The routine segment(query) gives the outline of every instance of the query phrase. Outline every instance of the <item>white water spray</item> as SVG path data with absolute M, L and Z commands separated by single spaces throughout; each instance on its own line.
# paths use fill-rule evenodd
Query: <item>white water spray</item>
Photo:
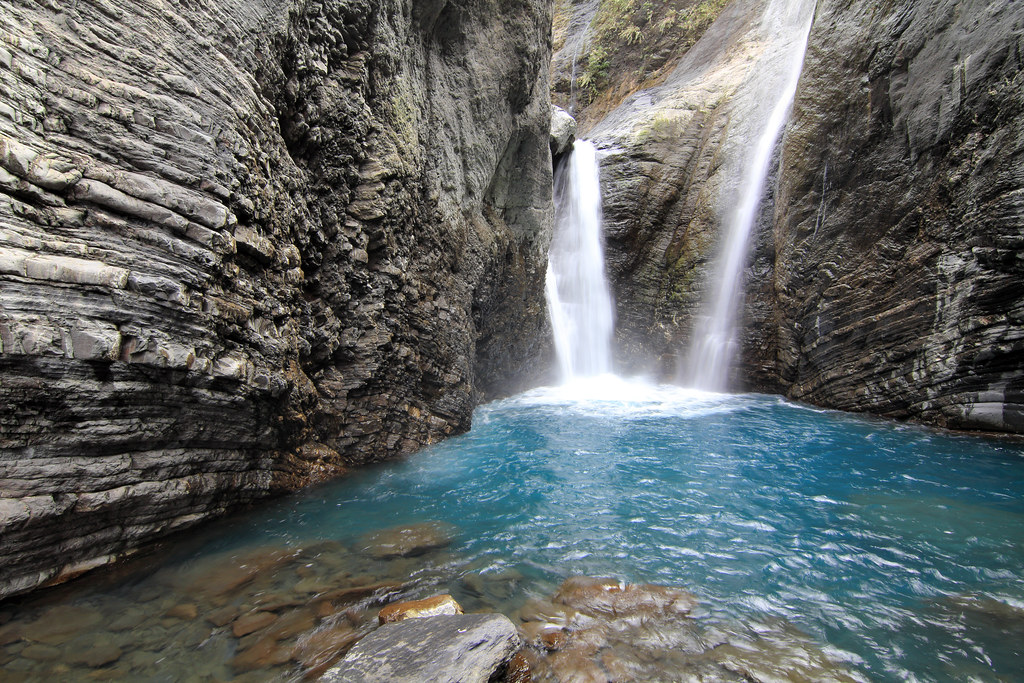
M 742 167 L 742 176 L 735 208 L 728 216 L 724 231 L 724 244 L 708 280 L 709 293 L 692 337 L 686 381 L 693 387 L 715 391 L 725 390 L 732 361 L 738 347 L 738 310 L 742 301 L 742 276 L 747 259 L 750 234 L 756 220 L 773 150 L 787 120 L 801 71 L 814 7 L 814 0 L 771 0 L 762 18 L 762 31 L 767 45 L 765 55 L 754 68 L 753 83 L 769 92 L 756 92 L 753 99 L 756 103 L 747 114 L 755 125 L 763 120 L 759 129 L 751 125 L 738 127 L 754 139 Z
M 577 140 L 570 155 L 561 163 L 555 178 L 556 228 L 550 249 L 546 283 L 546 295 L 558 359 L 565 380 L 608 373 L 611 369 L 610 350 L 613 325 L 613 308 L 605 273 L 601 231 L 602 217 L 597 150 L 589 141 Z

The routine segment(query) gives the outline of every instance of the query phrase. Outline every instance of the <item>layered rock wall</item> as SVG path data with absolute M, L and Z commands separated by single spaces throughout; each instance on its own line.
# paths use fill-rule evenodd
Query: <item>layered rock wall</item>
M 924 420 L 946 426 L 1024 431 L 1024 56 L 1024 6 L 1011 2 L 898 2 L 886 3 L 820 1 L 798 96 L 783 151 L 775 235 L 779 373 L 791 396 L 814 403 Z
M 154 538 L 268 493 L 316 481 L 352 465 L 403 453 L 467 428 L 475 401 L 525 382 L 544 346 L 543 276 L 551 196 L 547 78 L 552 8 L 545 0 L 449 2 L 408 0 L 158 2 L 3 0 L 0 4 L 0 447 L 0 597 L 72 575 Z
M 735 0 L 680 62 L 663 85 L 637 93 L 587 133 L 601 149 L 608 266 L 616 301 L 616 357 L 619 369 L 680 381 L 680 364 L 701 305 L 723 224 L 736 203 L 743 166 L 757 133 L 747 115 L 763 102 L 758 66 L 765 51 L 765 36 L 758 28 L 765 3 L 759 0 Z M 758 296 L 750 310 L 759 322 L 771 314 L 770 299 Z M 765 333 L 766 326 L 748 323 L 747 329 Z M 758 368 L 759 376 L 771 376 L 763 361 Z M 770 270 L 770 263 L 759 262 L 760 270 Z M 760 338 L 751 346 L 766 346 Z M 749 376 L 749 367 L 739 374 Z

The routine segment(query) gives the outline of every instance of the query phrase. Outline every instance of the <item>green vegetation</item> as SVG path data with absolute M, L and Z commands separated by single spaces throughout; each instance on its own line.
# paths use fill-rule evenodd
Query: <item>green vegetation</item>
M 728 0 L 601 0 L 591 25 L 592 33 L 586 51 L 580 54 L 577 73 L 577 105 L 586 120 L 595 121 L 634 91 L 656 84 L 662 79 L 719 15 Z M 556 6 L 556 23 L 571 12 L 571 1 L 559 0 Z

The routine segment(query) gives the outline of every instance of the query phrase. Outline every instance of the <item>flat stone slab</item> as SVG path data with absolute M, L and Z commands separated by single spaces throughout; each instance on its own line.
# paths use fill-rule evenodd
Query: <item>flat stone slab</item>
M 382 626 L 358 642 L 338 665 L 327 671 L 320 681 L 327 683 L 421 683 L 428 680 L 437 683 L 486 683 L 494 672 L 520 649 L 521 642 L 511 621 L 501 614 L 473 614 L 410 619 Z

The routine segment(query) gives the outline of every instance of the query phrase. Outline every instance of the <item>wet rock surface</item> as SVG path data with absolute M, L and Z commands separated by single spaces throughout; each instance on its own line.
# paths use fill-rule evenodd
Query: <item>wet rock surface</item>
M 1022 141 L 1021 33 L 1024 9 L 1014 2 L 921 4 L 907 1 L 879 7 L 868 2 L 818 4 L 797 96 L 783 142 L 778 144 L 754 232 L 746 276 L 745 333 L 732 386 L 781 393 L 814 404 L 962 428 L 1021 431 L 1024 327 L 1021 246 Z M 757 92 L 757 60 L 763 46 L 755 33 L 763 2 L 732 2 L 660 86 L 634 94 L 586 134 L 601 147 L 609 275 L 617 305 L 616 355 L 619 368 L 679 380 L 679 357 L 686 354 L 725 212 L 734 201 L 745 113 Z
M 761 60 L 769 39 L 758 22 L 766 4 L 758 0 L 743 0 L 729 4 L 696 44 L 682 58 L 660 86 L 638 92 L 594 126 L 587 136 L 600 147 L 607 266 L 616 306 L 615 365 L 628 373 L 641 373 L 672 381 L 681 380 L 682 363 L 705 294 L 711 263 L 717 254 L 721 231 L 737 201 L 738 187 L 750 146 L 760 133 L 748 115 L 766 99 L 761 87 L 766 64 Z M 757 257 L 747 308 L 748 349 L 769 348 L 771 301 L 758 287 L 771 279 L 771 261 Z M 738 375 L 759 382 L 760 388 L 769 388 L 774 363 L 764 355 L 745 362 Z M 756 230 L 758 244 L 770 244 L 770 221 Z
M 558 107 L 552 106 L 552 113 L 551 138 L 550 142 L 553 157 L 557 158 L 568 150 L 574 142 L 577 130 L 577 125 L 575 119 L 564 110 Z
M 388 605 L 379 612 L 378 619 L 381 624 L 392 623 L 414 618 L 426 618 L 435 616 L 463 614 L 463 608 L 449 595 L 445 594 L 419 600 L 405 601 Z
M 753 681 L 766 683 L 780 680 L 861 681 L 865 680 L 828 656 L 805 635 L 780 619 L 758 625 L 758 629 L 727 629 L 707 625 L 693 615 L 699 603 L 693 594 L 677 588 L 647 584 L 633 585 L 613 579 L 574 577 L 567 579 L 549 601 L 532 599 L 518 611 L 520 633 L 529 647 L 524 653 L 534 681 L 567 681 L 586 682 L 678 680 L 705 681 Z
M 0 597 L 74 576 L 145 542 L 268 494 L 334 476 L 347 467 L 400 454 L 466 429 L 478 398 L 514 390 L 533 373 L 544 350 L 543 272 L 550 215 L 550 113 L 547 91 L 551 2 L 429 4 L 389 0 L 223 2 L 201 5 L 86 0 L 74 3 L 6 1 L 0 46 L 0 376 Z
M 405 620 L 398 623 L 384 625 L 360 641 L 338 665 L 328 671 L 320 680 L 330 683 L 383 682 L 401 682 L 418 683 L 427 679 L 441 683 L 486 683 L 520 649 L 520 640 L 511 621 L 506 616 L 495 614 L 475 614 L 471 615 L 441 616 Z
M 386 605 L 417 605 L 430 600 L 411 600 L 450 574 L 448 554 L 438 551 L 422 553 L 414 566 L 404 559 L 375 560 L 340 542 L 322 541 L 299 547 L 268 547 L 216 553 L 152 570 L 148 560 L 130 563 L 118 571 L 124 576 L 105 579 L 111 586 L 103 598 L 88 589 L 77 593 L 74 584 L 6 605 L 0 611 L 0 665 L 5 673 L 18 670 L 25 680 L 144 680 L 168 675 L 178 680 L 223 680 L 256 681 L 293 677 L 317 677 L 340 659 L 355 643 L 378 626 L 378 612 Z M 124 588 L 112 588 L 125 578 Z

